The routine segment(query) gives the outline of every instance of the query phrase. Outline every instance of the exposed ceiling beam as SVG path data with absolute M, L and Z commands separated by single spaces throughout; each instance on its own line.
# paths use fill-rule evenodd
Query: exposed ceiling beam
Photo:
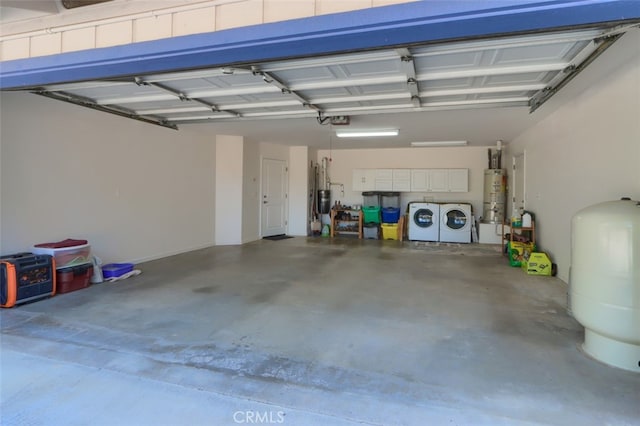
M 93 81 L 72 83 L 58 84 L 54 85 L 42 86 L 40 89 L 48 91 L 61 91 L 82 90 L 104 88 L 108 87 L 109 88 L 120 86 L 129 86 L 132 82 L 119 82 L 104 80 Z
M 413 57 L 418 58 L 451 54 L 457 54 L 514 48 L 522 48 L 536 46 L 545 46 L 555 44 L 567 44 L 590 40 L 602 33 L 601 29 L 588 31 L 580 30 L 582 31 L 568 32 L 561 35 L 555 34 L 548 34 L 536 36 L 529 35 L 520 37 L 515 37 L 507 39 L 484 40 L 471 42 L 465 42 L 453 43 L 449 45 L 437 45 L 418 48 L 413 51 Z
M 296 100 L 284 100 L 280 101 L 260 102 L 249 103 L 225 104 L 219 104 L 220 111 L 221 110 L 229 111 L 227 110 L 246 109 L 269 108 L 277 107 L 300 106 L 300 102 Z M 210 112 L 211 108 L 195 106 L 193 107 L 173 107 L 154 109 L 145 109 L 137 110 L 138 113 L 153 114 L 159 115 L 175 113 L 204 112 Z
M 293 90 L 281 81 L 272 73 L 262 71 L 257 67 L 252 67 L 253 69 L 254 75 L 259 75 L 262 77 L 263 81 L 280 89 L 282 93 L 291 97 L 299 102 L 303 107 L 308 108 L 320 113 L 322 112 L 320 108 L 313 104 L 294 90 Z
M 497 86 L 472 88 L 450 89 L 444 89 L 426 90 L 419 93 L 419 97 L 432 97 L 451 96 L 462 95 L 481 94 L 500 93 L 536 91 L 544 89 L 548 85 L 543 83 L 536 83 L 534 84 L 513 85 L 507 86 Z
M 77 105 L 104 112 L 151 124 L 157 125 L 175 130 L 178 130 L 177 126 L 161 119 L 156 119 L 152 117 L 147 117 L 141 116 L 132 111 L 119 107 L 104 106 L 96 103 L 91 99 L 81 97 L 63 92 L 34 91 L 33 93 L 43 96 Z
M 359 86 L 371 86 L 385 84 L 402 84 L 406 83 L 406 79 L 404 75 L 396 73 L 392 74 L 375 77 L 351 78 L 345 78 L 321 81 L 291 84 L 291 89 L 295 91 L 299 91 L 323 89 L 348 87 Z
M 228 114 L 234 116 L 238 117 L 242 115 L 235 111 L 229 110 L 227 109 L 223 110 L 217 105 L 198 98 L 189 97 L 184 93 L 178 90 L 172 88 L 164 84 L 156 82 L 147 82 L 141 78 L 136 78 L 136 84 L 143 85 L 150 85 L 159 89 L 167 92 L 173 95 L 183 102 L 193 102 L 202 105 L 210 110 L 214 112 L 219 112 Z
M 473 67 L 468 69 L 439 71 L 420 73 L 417 76 L 418 81 L 435 80 L 442 80 L 458 78 L 467 78 L 489 76 L 549 72 L 553 72 L 562 70 L 570 64 L 566 62 L 553 62 L 555 63 L 506 66 L 484 67 Z
M 610 35 L 594 41 L 584 48 L 574 59 L 571 65 L 567 67 L 552 80 L 546 89 L 539 92 L 532 97 L 529 102 L 530 108 L 530 112 L 533 112 L 549 99 L 590 64 L 594 60 L 616 41 L 623 34 Z
M 102 98 L 100 99 L 96 99 L 96 104 L 101 105 L 118 105 L 136 103 L 149 102 L 170 101 L 175 99 L 174 95 L 167 93 L 154 93 L 156 94 L 134 95 Z
M 411 101 L 414 107 L 418 108 L 421 106 L 421 102 L 419 94 L 419 90 L 414 61 L 410 51 L 408 48 L 395 49 L 400 59 L 400 70 L 406 75 L 406 89 L 409 93 Z
M 335 115 L 343 115 L 347 113 L 352 116 L 378 114 L 391 114 L 409 112 L 427 112 L 447 110 L 473 109 L 484 108 L 488 106 L 496 108 L 501 107 L 519 107 L 526 108 L 528 104 L 528 98 L 520 98 L 516 99 L 500 99 L 478 100 L 471 103 L 455 102 L 445 102 L 423 103 L 422 107 L 417 109 L 410 103 L 388 106 L 383 106 L 363 107 L 355 109 L 347 108 L 332 108 L 325 111 L 326 116 Z M 302 118 L 307 117 L 312 118 L 316 116 L 312 111 L 306 110 L 297 110 L 295 111 L 261 112 L 243 114 L 244 117 L 233 120 L 256 119 L 271 119 Z M 167 121 L 171 123 L 204 122 L 213 120 L 222 122 L 230 120 L 230 117 L 208 114 L 206 115 L 200 115 L 177 117 L 167 117 Z
M 291 111 L 273 112 L 245 113 L 240 119 L 256 118 L 261 117 L 266 117 L 270 118 L 283 116 L 296 117 L 306 116 L 311 117 L 316 117 L 317 114 L 313 111 L 306 109 L 302 109 L 300 110 Z M 174 123 L 204 120 L 213 120 L 230 118 L 222 115 L 215 115 L 209 114 L 207 115 L 179 116 L 171 116 L 167 117 L 167 121 Z
M 252 70 L 235 67 L 220 67 L 222 68 L 217 68 L 202 70 L 177 72 L 162 74 L 155 74 L 144 77 L 147 82 L 166 82 L 175 80 L 198 79 L 215 78 L 229 76 L 248 75 L 252 74 Z
M 332 66 L 342 66 L 369 62 L 374 61 L 397 61 L 397 55 L 392 49 L 383 50 L 350 54 L 344 54 L 327 57 L 272 62 L 260 67 L 264 72 L 277 72 L 321 67 Z

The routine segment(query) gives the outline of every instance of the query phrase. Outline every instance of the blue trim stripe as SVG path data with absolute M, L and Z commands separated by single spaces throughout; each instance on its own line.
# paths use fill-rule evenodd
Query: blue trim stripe
M 0 89 L 17 89 L 65 82 L 114 78 L 137 75 L 274 60 L 288 58 L 329 54 L 419 43 L 440 42 L 448 40 L 480 38 L 504 34 L 513 34 L 593 25 L 614 22 L 640 22 L 640 0 L 494 0 L 472 1 L 427 0 L 423 1 L 253 26 L 126 45 L 0 62 Z

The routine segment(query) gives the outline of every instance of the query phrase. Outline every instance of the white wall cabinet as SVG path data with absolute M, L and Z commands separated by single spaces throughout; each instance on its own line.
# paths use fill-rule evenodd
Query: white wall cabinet
M 375 169 L 375 182 L 374 189 L 377 191 L 392 191 L 393 187 L 393 169 Z
M 450 192 L 468 192 L 468 169 L 448 169 L 448 184 Z
M 352 176 L 352 186 L 354 191 L 393 191 L 393 169 L 354 169 Z
M 407 192 L 468 192 L 468 169 L 353 169 L 353 191 L 384 191 Z
M 468 169 L 411 169 L 411 192 L 468 192 Z
M 448 169 L 428 169 L 429 177 L 429 192 L 449 192 L 449 176 Z
M 411 169 L 393 169 L 392 176 L 392 191 L 399 192 L 411 192 Z
M 371 191 L 375 190 L 375 169 L 353 169 L 353 175 L 352 186 L 354 191 Z
M 411 169 L 411 175 L 410 192 L 429 192 L 429 169 Z

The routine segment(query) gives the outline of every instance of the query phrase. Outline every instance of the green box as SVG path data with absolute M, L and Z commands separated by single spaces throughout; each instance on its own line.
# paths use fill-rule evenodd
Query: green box
M 528 257 L 531 253 L 535 251 L 535 245 L 532 243 L 521 243 L 523 242 L 510 241 L 508 245 L 508 253 L 510 265 L 514 267 L 520 267 L 526 255 Z
M 362 206 L 363 218 L 363 223 L 380 223 L 380 214 L 381 210 L 380 206 L 367 206 L 369 207 Z
M 530 275 L 551 276 L 552 274 L 552 264 L 549 258 L 546 253 L 540 252 L 532 252 L 522 260 L 522 269 Z

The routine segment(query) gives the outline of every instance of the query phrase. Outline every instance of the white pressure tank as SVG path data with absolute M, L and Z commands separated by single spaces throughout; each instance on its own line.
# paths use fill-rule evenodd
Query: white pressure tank
M 585 328 L 584 351 L 594 358 L 610 365 L 631 371 L 640 372 L 640 202 L 624 198 L 619 201 L 604 202 L 584 209 L 576 213 L 572 220 L 570 291 L 571 308 L 575 317 Z

